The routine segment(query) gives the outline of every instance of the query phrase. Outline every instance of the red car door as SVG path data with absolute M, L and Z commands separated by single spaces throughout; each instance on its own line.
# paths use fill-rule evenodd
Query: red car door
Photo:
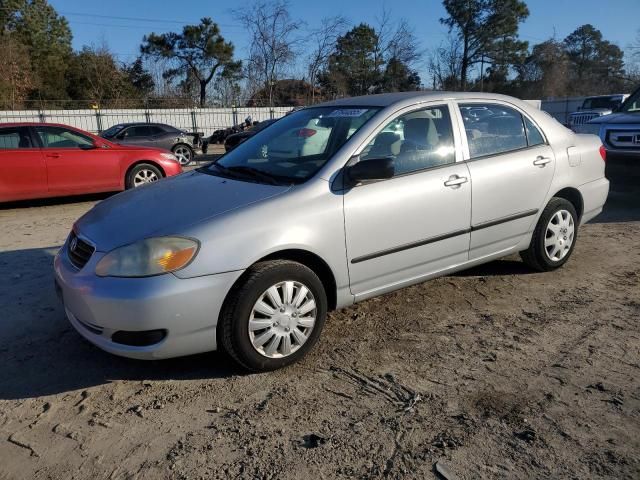
M 83 193 L 117 190 L 121 187 L 119 156 L 117 152 L 107 148 L 96 147 L 95 143 L 93 138 L 78 131 L 58 126 L 36 126 L 35 129 L 42 145 L 42 149 L 45 159 L 48 178 L 48 187 L 51 195 Z
M 25 126 L 0 127 L 0 202 L 48 196 L 46 165 L 41 151 L 31 135 L 30 129 Z

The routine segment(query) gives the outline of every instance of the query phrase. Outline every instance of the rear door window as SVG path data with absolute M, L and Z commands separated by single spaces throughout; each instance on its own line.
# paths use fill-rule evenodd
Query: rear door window
M 167 131 L 161 127 L 152 125 L 147 127 L 149 136 L 164 134 Z
M 150 127 L 146 126 L 135 126 L 127 129 L 125 133 L 126 138 L 135 138 L 146 137 L 152 135 L 150 131 Z
M 470 158 L 475 158 L 499 154 L 524 148 L 528 146 L 522 114 L 514 109 L 498 104 L 475 104 L 460 104 L 459 108 L 463 119 L 469 147 Z
M 8 128 L 0 128 L 0 150 L 33 148 L 34 146 L 32 143 L 28 128 L 24 127 L 12 127 Z

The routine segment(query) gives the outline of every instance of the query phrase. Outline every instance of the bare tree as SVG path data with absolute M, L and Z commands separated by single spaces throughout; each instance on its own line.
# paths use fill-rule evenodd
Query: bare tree
M 348 23 L 344 17 L 339 16 L 327 17 L 321 20 L 321 26 L 317 29 L 311 32 L 310 39 L 310 46 L 311 52 L 308 57 L 308 76 L 311 89 L 311 103 L 315 103 L 315 96 L 317 80 L 319 74 L 325 67 L 331 54 L 335 49 L 337 38 L 344 33 Z
M 293 20 L 290 15 L 287 0 L 276 0 L 264 1 L 260 0 L 249 6 L 234 12 L 251 35 L 251 45 L 249 63 L 249 68 L 257 74 L 268 93 L 268 100 L 269 106 L 273 106 L 273 94 L 275 83 L 286 68 L 292 64 L 295 58 L 296 47 L 301 40 L 295 38 L 295 34 L 301 26 L 301 23 Z
M 456 89 L 462 66 L 462 42 L 455 36 L 450 35 L 447 41 L 443 42 L 440 46 L 432 51 L 429 60 L 429 69 L 432 73 L 433 89 Z
M 408 23 L 406 19 L 401 19 L 398 23 L 391 37 L 388 41 L 384 48 L 387 58 L 393 58 L 409 67 L 414 67 L 419 60 L 423 57 L 424 53 L 419 47 L 419 43 L 414 30 Z
M 0 108 L 11 108 L 22 107 L 30 92 L 34 86 L 34 76 L 29 57 L 28 48 L 22 44 L 11 34 L 0 35 L 0 47 L 4 53 L 3 63 L 3 67 L 0 71 Z

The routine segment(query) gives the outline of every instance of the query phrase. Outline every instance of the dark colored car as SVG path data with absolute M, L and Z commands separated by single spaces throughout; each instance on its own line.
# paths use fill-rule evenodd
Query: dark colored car
M 225 151 L 229 151 L 231 150 L 244 141 L 275 122 L 278 119 L 270 119 L 258 123 L 251 128 L 250 129 L 233 134 L 226 137 L 224 145 L 225 147 Z
M 190 133 L 169 125 L 157 123 L 125 123 L 114 125 L 100 134 L 100 136 L 116 143 L 127 145 L 134 145 L 161 148 L 171 151 L 178 159 L 181 165 L 188 165 L 194 158 L 195 154 L 202 152 L 202 134 L 198 133 Z
M 613 156 L 629 158 L 640 159 L 640 86 L 613 113 L 596 117 L 585 123 L 574 127 L 575 133 L 585 133 L 598 135 L 602 141 L 608 153 Z

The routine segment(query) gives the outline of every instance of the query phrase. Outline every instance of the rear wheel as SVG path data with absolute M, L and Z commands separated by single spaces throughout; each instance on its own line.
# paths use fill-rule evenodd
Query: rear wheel
M 160 180 L 163 176 L 160 170 L 156 166 L 146 163 L 140 163 L 142 164 L 135 165 L 128 173 L 125 180 L 125 185 L 127 189 L 136 188 Z
M 529 248 L 519 254 L 524 262 L 532 268 L 539 271 L 549 271 L 560 267 L 567 262 L 573 251 L 577 238 L 578 220 L 575 208 L 567 199 L 553 197 L 544 210 L 535 228 Z
M 283 367 L 298 361 L 311 349 L 318 339 L 326 318 L 327 310 L 327 297 L 322 283 L 315 273 L 304 265 L 292 261 L 276 260 L 257 264 L 246 273 L 242 283 L 234 288 L 226 302 L 221 313 L 219 328 L 219 338 L 224 348 L 239 364 L 252 371 L 267 371 Z
M 193 159 L 194 155 L 194 151 L 188 145 L 182 144 L 176 144 L 172 149 L 173 154 L 176 156 L 179 162 L 183 166 L 188 165 Z

